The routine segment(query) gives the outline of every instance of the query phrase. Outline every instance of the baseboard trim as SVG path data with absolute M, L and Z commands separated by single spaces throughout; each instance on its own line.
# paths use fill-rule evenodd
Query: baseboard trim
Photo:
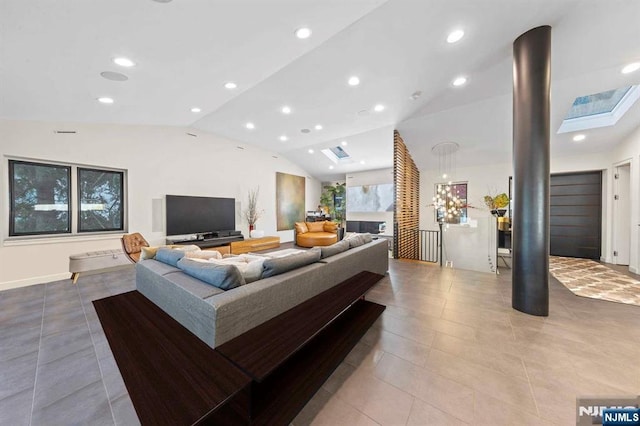
M 636 274 L 639 274 L 639 269 L 635 267 L 629 267 L 629 271 Z
M 23 287 L 61 280 L 70 278 L 70 273 L 66 272 L 67 273 L 62 273 L 43 276 L 35 277 L 24 279 L 4 282 L 0 283 L 0 291 Z

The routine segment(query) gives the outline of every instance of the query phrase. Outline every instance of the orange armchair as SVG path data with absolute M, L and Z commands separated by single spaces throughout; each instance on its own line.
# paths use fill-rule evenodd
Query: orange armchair
M 336 243 L 338 240 L 338 224 L 330 221 L 324 221 L 320 222 L 295 222 L 295 244 L 302 247 L 327 246 Z

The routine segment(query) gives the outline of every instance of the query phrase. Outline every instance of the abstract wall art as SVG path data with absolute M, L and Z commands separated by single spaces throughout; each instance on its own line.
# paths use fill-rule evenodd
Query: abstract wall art
M 293 229 L 296 221 L 304 221 L 305 215 L 305 177 L 276 172 L 276 204 L 277 226 L 278 231 Z

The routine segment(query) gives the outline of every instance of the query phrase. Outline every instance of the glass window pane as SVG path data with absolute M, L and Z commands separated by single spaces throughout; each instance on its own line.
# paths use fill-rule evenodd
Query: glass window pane
M 69 203 L 70 167 L 64 166 L 9 160 L 10 194 L 10 232 L 10 236 L 61 233 L 70 233 L 70 208 Z
M 435 189 L 434 204 L 436 215 L 436 221 L 439 222 L 453 224 L 467 223 L 467 208 L 468 204 L 467 189 L 467 183 L 458 183 L 444 184 L 437 184 Z
M 124 185 L 123 172 L 78 168 L 79 215 L 78 226 L 78 232 L 88 232 L 120 230 L 124 229 L 123 191 Z

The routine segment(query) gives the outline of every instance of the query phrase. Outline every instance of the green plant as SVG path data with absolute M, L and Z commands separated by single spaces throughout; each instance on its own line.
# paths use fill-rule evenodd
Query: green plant
M 323 187 L 323 191 L 320 198 L 320 205 L 328 207 L 329 212 L 334 221 L 342 225 L 344 221 L 345 215 L 344 209 L 346 189 L 346 183 L 337 183 L 334 185 L 326 185 Z
M 327 209 L 327 211 L 330 211 L 330 208 L 333 204 L 333 198 L 331 194 L 327 191 L 326 190 L 321 193 L 320 200 L 320 206 Z
M 492 210 L 501 209 L 505 208 L 509 203 L 509 199 L 506 193 L 501 193 L 495 196 L 488 195 L 484 196 L 484 201 L 488 208 Z

